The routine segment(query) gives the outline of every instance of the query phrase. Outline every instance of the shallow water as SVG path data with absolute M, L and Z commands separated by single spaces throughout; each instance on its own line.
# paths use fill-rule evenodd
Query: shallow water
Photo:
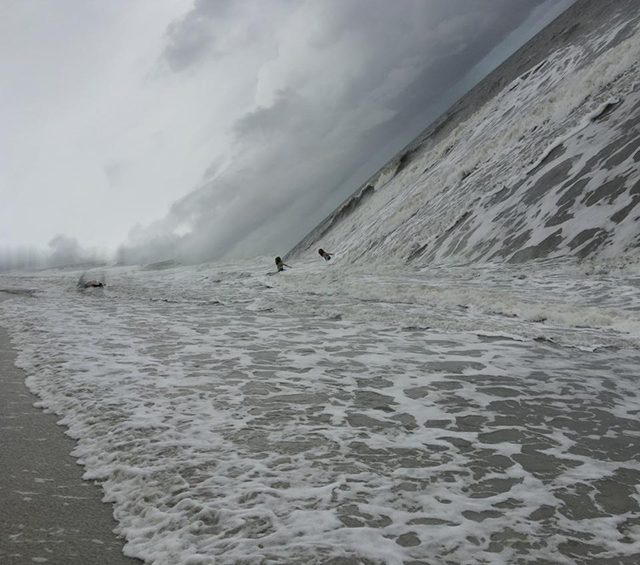
M 602 269 L 597 273 L 584 264 L 551 263 L 509 268 L 488 265 L 407 272 L 352 269 L 340 264 L 301 263 L 280 276 L 266 276 L 268 261 L 193 267 L 111 268 L 91 273 L 106 280 L 107 288 L 81 292 L 73 287 L 79 273 L 61 271 L 0 278 L 0 287 L 37 289 L 34 298 L 20 297 L 3 304 L 2 323 L 9 326 L 30 386 L 42 399 L 42 406 L 59 414 L 78 444 L 75 454 L 86 468 L 85 478 L 100 480 L 128 543 L 125 551 L 157 564 L 320 563 L 342 564 L 635 563 L 640 555 L 640 511 L 638 500 L 640 435 L 637 368 L 640 364 L 636 327 L 639 295 L 634 267 Z

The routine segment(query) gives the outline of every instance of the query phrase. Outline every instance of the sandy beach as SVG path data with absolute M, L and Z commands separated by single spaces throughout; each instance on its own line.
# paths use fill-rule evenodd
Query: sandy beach
M 64 434 L 66 428 L 56 425 L 58 417 L 34 406 L 38 399 L 25 387 L 25 373 L 14 365 L 16 355 L 5 329 L 0 327 L 0 416 L 2 420 L 2 432 L 0 436 L 0 533 L 0 562 L 4 565 L 31 565 L 35 563 L 48 563 L 58 565 L 88 565 L 92 563 L 110 565 L 135 565 L 141 561 L 125 557 L 122 553 L 123 542 L 112 532 L 117 523 L 112 519 L 112 506 L 101 501 L 102 494 L 98 485 L 82 480 L 83 469 L 70 454 L 76 443 Z M 0 292 L 0 302 L 11 296 Z

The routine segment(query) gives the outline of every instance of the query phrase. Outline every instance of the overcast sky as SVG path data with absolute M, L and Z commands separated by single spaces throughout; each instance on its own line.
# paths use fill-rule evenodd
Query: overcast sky
M 124 243 L 133 260 L 152 261 L 176 256 L 193 261 L 229 255 L 283 254 L 350 193 L 479 78 L 571 4 L 573 0 L 56 0 L 18 0 L 2 2 L 0 29 L 0 248 L 34 246 L 60 253 L 88 247 L 111 252 Z

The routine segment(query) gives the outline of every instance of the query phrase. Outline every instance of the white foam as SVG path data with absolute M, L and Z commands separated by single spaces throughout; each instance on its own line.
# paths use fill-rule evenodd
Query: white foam
M 626 348 L 635 338 L 613 327 L 638 307 L 637 267 L 597 266 L 600 275 L 575 262 L 545 262 L 508 268 L 492 265 L 435 268 L 423 272 L 336 264 L 330 268 L 322 261 L 299 262 L 270 289 L 260 282 L 270 258 L 240 264 L 226 263 L 152 271 L 134 267 L 106 269 L 110 283 L 101 295 L 79 292 L 66 284 L 75 274 L 63 271 L 1 277 L 14 287 L 36 288 L 38 296 L 2 302 L 1 323 L 9 326 L 31 389 L 41 397 L 40 405 L 58 414 L 77 444 L 74 454 L 85 467 L 85 479 L 100 481 L 127 543 L 124 552 L 155 564 L 194 563 L 325 562 L 332 558 L 356 558 L 388 563 L 447 558 L 463 563 L 506 563 L 516 555 L 507 543 L 500 551 L 490 544 L 495 531 L 511 532 L 539 545 L 527 548 L 528 559 L 555 559 L 570 530 L 592 537 L 611 555 L 627 555 L 634 548 L 618 541 L 625 515 L 607 521 L 554 518 L 555 537 L 529 516 L 540 508 L 558 505 L 554 490 L 611 479 L 622 466 L 636 469 L 639 463 L 589 457 L 582 444 L 594 436 L 542 420 L 515 426 L 499 423 L 510 406 L 542 406 L 562 417 L 571 398 L 577 411 L 596 405 L 615 422 L 633 418 L 638 351 Z M 570 464 L 545 481 L 518 461 L 534 436 L 541 454 Z M 509 467 L 483 461 L 481 453 L 491 453 Z M 622 432 L 613 425 L 608 438 L 617 442 Z M 590 317 L 591 328 L 571 326 Z M 491 481 L 509 485 L 492 493 Z M 614 344 L 622 349 L 597 349 L 601 344 Z M 606 396 L 613 382 L 617 395 Z
M 634 32 L 624 41 L 607 49 L 620 30 L 620 23 L 601 35 L 593 34 L 586 46 L 570 46 L 557 50 L 535 68 L 514 81 L 438 143 L 429 142 L 412 153 L 410 162 L 398 173 L 395 168 L 385 171 L 384 190 L 378 189 L 346 218 L 335 223 L 323 236 L 322 245 L 341 252 L 341 259 L 353 262 L 401 262 L 422 248 L 427 258 L 438 263 L 466 260 L 481 261 L 492 257 L 515 223 L 523 232 L 528 226 L 533 232 L 529 245 L 536 245 L 553 231 L 544 227 L 546 217 L 558 207 L 551 194 L 539 204 L 521 205 L 523 192 L 559 162 L 545 163 L 553 150 L 570 144 L 561 160 L 575 162 L 573 174 L 592 157 L 623 134 L 620 129 L 639 100 L 637 89 L 640 54 L 640 34 Z M 634 217 L 628 217 L 624 224 L 616 227 L 614 241 L 597 251 L 605 258 L 633 253 Z M 429 252 L 466 214 L 473 213 L 473 221 L 465 230 L 472 235 L 459 243 L 451 257 L 446 245 L 430 256 Z M 603 209 L 599 215 L 577 217 L 582 208 L 576 203 L 576 220 L 562 224 L 563 236 L 581 227 L 611 227 Z M 485 210 L 483 205 L 504 188 L 515 186 L 524 179 L 526 183 L 502 206 Z M 592 190 L 620 174 L 620 169 L 607 171 L 603 168 L 588 190 Z M 627 196 L 637 177 L 637 168 L 630 156 L 625 166 L 630 170 L 627 181 Z M 555 256 L 574 254 L 581 249 L 567 246 L 571 239 L 567 235 Z M 495 220 L 508 205 L 518 207 L 511 217 L 511 224 Z M 611 105 L 615 105 L 611 120 L 601 125 L 598 120 Z M 497 241 L 494 246 L 471 251 L 475 246 L 491 240 Z M 610 215 L 624 207 L 621 195 Z

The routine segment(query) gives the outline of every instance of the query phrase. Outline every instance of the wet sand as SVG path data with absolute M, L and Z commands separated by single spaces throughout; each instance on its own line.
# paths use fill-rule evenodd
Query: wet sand
M 98 485 L 82 480 L 83 470 L 70 455 L 76 443 L 64 434 L 65 429 L 56 424 L 58 417 L 33 406 L 37 399 L 25 386 L 25 373 L 14 365 L 16 354 L 12 348 L 6 330 L 0 327 L 0 415 L 2 431 L 0 435 L 0 558 L 2 565 L 31 565 L 35 563 L 49 563 L 57 565 L 85 565 L 96 563 L 107 565 L 136 565 L 142 561 L 125 557 L 122 552 L 123 541 L 118 539 L 113 531 L 116 526 L 111 506 L 101 501 L 102 494 Z M 0 291 L 0 302 L 10 297 Z

